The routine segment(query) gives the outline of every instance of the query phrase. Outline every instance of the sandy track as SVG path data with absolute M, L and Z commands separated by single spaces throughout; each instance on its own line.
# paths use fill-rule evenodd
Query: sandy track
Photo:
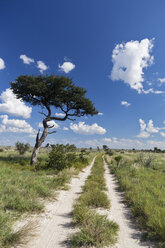
M 45 206 L 45 210 L 44 214 L 40 215 L 41 216 L 36 217 L 36 222 L 38 222 L 39 229 L 36 237 L 34 237 L 23 247 L 28 248 L 63 248 L 68 247 L 67 243 L 65 242 L 74 230 L 71 223 L 72 222 L 72 218 L 71 214 L 74 201 L 82 192 L 82 188 L 88 175 L 90 174 L 91 168 L 94 162 L 94 158 L 90 166 L 86 167 L 85 172 L 80 173 L 77 178 L 73 178 L 71 182 L 69 191 L 60 191 L 59 198 L 58 196 L 58 201 L 56 201 L 49 203 Z
M 105 168 L 105 177 L 107 185 L 108 191 L 108 196 L 111 202 L 111 207 L 110 211 L 107 212 L 108 216 L 109 219 L 114 221 L 118 224 L 120 229 L 119 232 L 118 242 L 115 247 L 118 248 L 139 248 L 143 247 L 148 248 L 155 247 L 151 244 L 146 242 L 140 242 L 141 237 L 142 235 L 135 224 L 133 223 L 131 219 L 131 215 L 129 209 L 123 202 L 123 197 L 121 192 L 119 192 L 118 188 L 118 184 L 114 177 L 110 172 L 108 166 L 104 160 Z

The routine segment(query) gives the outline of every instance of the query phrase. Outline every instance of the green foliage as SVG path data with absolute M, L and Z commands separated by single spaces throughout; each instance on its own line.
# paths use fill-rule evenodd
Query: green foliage
M 74 85 L 74 84 L 70 78 L 63 76 L 53 76 L 55 75 L 45 76 L 42 75 L 38 76 L 34 76 L 20 75 L 15 81 L 10 83 L 14 94 L 19 98 L 33 105 L 39 105 L 46 108 L 52 106 L 56 108 L 60 108 L 66 106 L 70 110 L 72 110 L 72 116 L 82 116 L 85 114 L 90 115 L 94 115 L 98 113 L 93 104 L 89 99 L 85 97 L 87 90 L 83 88 Z
M 121 160 L 122 160 L 122 156 L 120 155 L 119 155 L 115 157 L 114 158 L 117 164 L 117 167 L 119 165 Z
M 71 149 L 69 145 L 65 145 L 61 144 L 62 145 L 56 144 L 58 145 L 53 145 L 52 148 L 51 152 L 49 153 L 49 157 L 47 165 L 48 168 L 52 168 L 58 171 L 60 171 L 64 169 L 64 168 L 68 168 L 72 166 L 75 162 L 77 159 L 76 153 L 69 153 L 68 150 L 69 152 L 72 148 L 71 146 Z
M 110 149 L 109 148 L 106 152 L 107 155 L 112 156 L 114 155 L 114 152 Z
M 140 153 L 135 161 L 136 162 L 140 164 L 140 166 L 149 167 L 151 167 L 152 163 L 154 159 L 154 157 L 150 154 L 145 155 L 144 153 Z
M 26 154 L 24 153 L 30 150 L 30 144 L 28 143 L 25 144 L 20 142 L 16 142 L 15 147 L 16 145 L 16 148 L 20 155 Z
M 103 145 L 103 150 L 106 151 L 109 149 L 107 145 Z

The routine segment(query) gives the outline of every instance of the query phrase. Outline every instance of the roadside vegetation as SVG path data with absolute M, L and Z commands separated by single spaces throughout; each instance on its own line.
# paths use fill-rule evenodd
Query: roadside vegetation
M 159 247 L 165 247 L 165 154 L 144 152 L 122 152 L 116 153 L 111 156 L 106 156 L 107 161 L 109 165 L 111 172 L 115 174 L 119 182 L 121 190 L 125 192 L 125 198 L 128 205 L 131 208 L 133 216 L 135 217 L 140 227 L 145 233 L 144 238 L 148 238 L 157 242 Z M 121 156 L 120 162 L 115 158 Z
M 43 199 L 50 199 L 55 197 L 55 191 L 61 189 L 68 189 L 67 185 L 72 177 L 77 174 L 90 163 L 95 154 L 94 152 L 83 151 L 83 152 L 76 149 L 76 147 L 68 145 L 56 145 L 51 148 L 41 148 L 41 152 L 39 156 L 39 162 L 34 166 L 30 166 L 30 152 L 28 152 L 24 155 L 21 155 L 13 148 L 2 147 L 0 151 L 0 224 L 0 247 L 8 247 L 14 243 L 18 243 L 22 232 L 13 233 L 12 227 L 15 221 L 19 219 L 22 215 L 25 216 L 31 213 L 38 213 L 44 210 L 44 206 Z M 58 157 L 60 153 L 60 161 Z M 64 166 L 62 166 L 64 162 Z
M 108 199 L 107 195 L 104 191 L 106 190 L 106 185 L 104 177 L 104 166 L 102 157 L 102 154 L 99 154 L 96 159 L 94 164 L 92 168 L 91 174 L 88 178 L 83 188 L 83 192 L 79 198 L 76 202 L 74 206 L 73 215 L 73 222 L 80 230 L 71 236 L 70 241 L 72 247 L 89 247 L 93 246 L 99 248 L 112 245 L 116 242 L 117 238 L 118 225 L 113 222 L 108 220 L 106 215 L 101 215 L 97 213 L 97 208 L 108 209 L 110 208 L 110 203 Z

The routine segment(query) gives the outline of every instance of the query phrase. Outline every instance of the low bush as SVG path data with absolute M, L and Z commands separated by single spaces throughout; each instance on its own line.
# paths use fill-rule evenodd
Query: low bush
M 30 144 L 28 143 L 25 144 L 20 142 L 18 142 L 15 144 L 16 148 L 16 149 L 19 153 L 21 155 L 26 154 L 24 153 L 30 150 Z

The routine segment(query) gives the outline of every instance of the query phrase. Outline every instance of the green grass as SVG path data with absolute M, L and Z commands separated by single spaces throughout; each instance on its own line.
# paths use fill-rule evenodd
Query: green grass
M 138 221 L 139 225 L 142 229 L 146 231 L 146 235 L 148 239 L 155 240 L 161 243 L 165 248 L 165 174 L 162 170 L 162 165 L 161 168 L 159 163 L 157 167 L 156 161 L 162 161 L 162 158 L 158 159 L 163 155 L 157 153 L 156 158 L 150 168 L 147 168 L 143 166 L 139 166 L 134 159 L 132 161 L 129 157 L 128 163 L 126 157 L 124 157 L 125 161 L 124 165 L 121 164 L 118 168 L 114 162 L 110 166 L 111 170 L 116 176 L 120 184 L 121 190 L 125 192 L 125 198 L 128 204 L 131 208 L 133 214 Z M 156 170 L 153 168 L 157 168 Z
M 105 215 L 99 215 L 94 211 L 92 212 L 91 212 L 83 223 L 81 230 L 76 233 L 72 236 L 71 241 L 72 247 L 89 247 L 93 246 L 99 248 L 107 246 L 113 245 L 117 240 L 116 234 L 118 230 L 118 226 L 115 222 L 109 221 Z
M 73 215 L 73 221 L 79 228 L 80 230 L 70 237 L 70 243 L 72 247 L 89 247 L 94 246 L 99 248 L 112 245 L 116 242 L 117 238 L 118 225 L 113 222 L 108 220 L 106 215 L 100 215 L 94 210 L 99 207 L 104 208 L 110 208 L 110 203 L 107 196 L 103 190 L 106 190 L 106 185 L 104 177 L 104 166 L 102 158 L 100 153 L 96 159 L 90 175 L 87 180 L 85 184 L 83 193 L 76 202 L 74 206 Z
M 13 233 L 12 228 L 13 223 L 23 214 L 29 214 L 44 211 L 43 199 L 55 197 L 55 191 L 59 189 L 68 189 L 67 185 L 70 181 L 73 176 L 78 174 L 87 164 L 80 164 L 70 168 L 65 169 L 57 174 L 55 174 L 53 170 L 43 170 L 44 166 L 41 168 L 37 168 L 29 166 L 27 162 L 30 161 L 30 153 L 28 153 L 24 156 L 20 156 L 13 150 L 11 151 L 0 152 L 0 247 L 7 247 L 19 240 L 19 236 L 21 235 L 21 232 Z M 47 152 L 42 151 L 42 154 L 38 157 L 43 166 L 47 158 Z M 89 158 L 90 162 L 94 154 L 89 154 Z M 20 165 L 20 161 L 27 161 L 24 165 Z

